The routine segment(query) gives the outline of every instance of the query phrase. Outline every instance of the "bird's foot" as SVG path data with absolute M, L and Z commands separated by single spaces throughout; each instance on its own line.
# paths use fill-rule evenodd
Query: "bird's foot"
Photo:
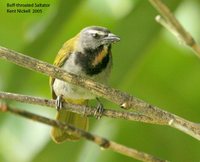
M 56 102 L 56 107 L 57 111 L 61 110 L 63 106 L 63 100 L 62 95 L 58 96 L 57 95 Z
M 98 104 L 94 113 L 94 115 L 96 119 L 100 119 L 101 118 L 104 111 L 104 106 L 103 105 L 98 98 L 96 98 L 98 102 Z

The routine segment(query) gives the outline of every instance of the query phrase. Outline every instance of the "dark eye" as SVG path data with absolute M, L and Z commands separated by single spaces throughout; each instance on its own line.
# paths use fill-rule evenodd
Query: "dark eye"
M 97 39 L 101 36 L 97 33 L 94 33 L 92 34 L 93 38 Z

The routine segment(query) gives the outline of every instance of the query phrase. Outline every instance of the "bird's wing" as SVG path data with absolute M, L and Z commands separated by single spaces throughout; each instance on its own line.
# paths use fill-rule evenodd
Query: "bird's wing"
M 73 38 L 64 43 L 63 47 L 60 49 L 57 55 L 53 64 L 54 65 L 58 67 L 62 67 L 67 59 L 68 59 L 70 55 L 73 51 L 74 50 L 74 46 L 76 39 L 76 37 Z M 50 77 L 50 80 L 49 81 L 51 89 L 52 97 L 54 100 L 57 97 L 53 89 L 53 84 L 55 80 L 55 78 Z

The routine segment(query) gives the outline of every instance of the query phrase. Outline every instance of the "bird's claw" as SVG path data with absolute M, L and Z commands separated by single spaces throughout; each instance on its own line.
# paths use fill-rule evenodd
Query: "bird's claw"
M 56 101 L 56 107 L 57 111 L 61 110 L 63 106 L 63 101 L 62 96 L 57 96 Z
M 97 97 L 98 104 L 96 109 L 94 113 L 94 115 L 96 119 L 100 119 L 101 118 L 104 111 L 104 107 L 102 103 L 100 102 L 98 98 Z

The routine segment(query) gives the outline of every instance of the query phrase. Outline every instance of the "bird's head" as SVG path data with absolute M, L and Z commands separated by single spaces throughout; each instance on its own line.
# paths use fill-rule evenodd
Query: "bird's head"
M 81 30 L 78 36 L 78 42 L 77 46 L 83 50 L 86 49 L 90 49 L 92 50 L 104 45 L 108 46 L 113 43 L 120 41 L 120 38 L 114 34 L 110 32 L 107 28 L 98 26 L 89 26 L 91 27 L 87 27 Z

